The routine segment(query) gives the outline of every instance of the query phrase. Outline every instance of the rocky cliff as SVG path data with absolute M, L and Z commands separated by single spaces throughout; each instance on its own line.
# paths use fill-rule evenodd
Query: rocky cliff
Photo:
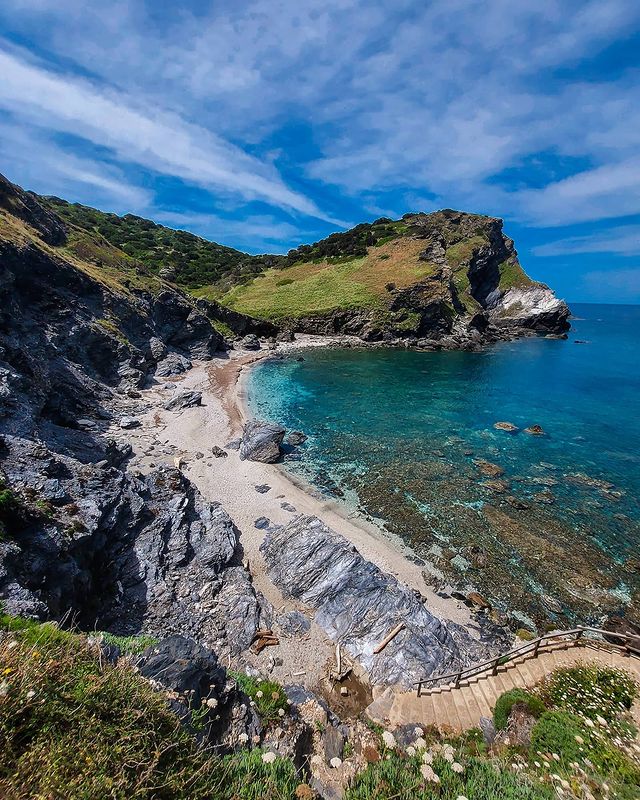
M 563 334 L 569 327 L 569 309 L 547 286 L 530 280 L 521 267 L 513 241 L 504 235 L 502 219 L 448 210 L 427 214 L 409 214 L 397 221 L 383 219 L 289 253 L 287 267 L 269 270 L 249 284 L 234 288 L 222 300 L 232 307 L 308 333 L 357 335 L 369 341 L 396 340 L 423 347 L 471 347 L 496 340 L 534 334 Z

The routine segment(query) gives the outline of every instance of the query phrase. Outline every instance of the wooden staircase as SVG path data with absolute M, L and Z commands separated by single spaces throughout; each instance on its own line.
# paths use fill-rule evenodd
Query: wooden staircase
M 515 688 L 531 688 L 558 667 L 569 666 L 578 662 L 593 662 L 625 669 L 640 682 L 640 659 L 586 639 L 578 642 L 559 642 L 548 646 L 535 655 L 530 652 L 497 668 L 496 673 L 486 672 L 461 680 L 458 687 L 453 684 L 433 688 L 418 695 L 416 691 L 403 691 L 395 687 L 388 687 L 366 710 L 370 718 L 390 729 L 406 724 L 433 725 L 445 731 L 460 732 L 478 726 L 481 717 L 492 717 L 495 701 L 505 691 Z M 637 701 L 632 710 L 636 722 L 640 725 L 640 706 Z

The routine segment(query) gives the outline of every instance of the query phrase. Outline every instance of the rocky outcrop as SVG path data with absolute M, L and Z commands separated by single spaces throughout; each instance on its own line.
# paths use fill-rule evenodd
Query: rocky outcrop
M 41 618 L 72 618 L 83 627 L 132 634 L 143 630 L 161 636 L 176 633 L 213 646 L 220 653 L 237 653 L 249 646 L 266 605 L 255 592 L 237 551 L 237 532 L 225 511 L 217 504 L 207 503 L 179 470 L 164 468 L 143 476 L 127 469 L 132 447 L 110 440 L 107 430 L 116 420 L 125 430 L 140 425 L 124 398 L 140 398 L 135 388 L 152 379 L 155 370 L 172 372 L 195 359 L 211 359 L 223 341 L 208 319 L 185 294 L 143 274 L 104 268 L 78 253 L 72 258 L 50 246 L 60 242 L 66 228 L 33 197 L 6 182 L 0 182 L 0 203 L 6 214 L 0 236 L 0 473 L 28 510 L 0 537 L 0 598 L 8 612 Z M 169 405 L 176 411 L 202 402 L 200 392 L 176 390 Z
M 402 256 L 402 244 L 397 247 L 395 258 L 404 259 L 416 270 L 426 271 L 427 275 L 411 284 L 398 287 L 392 281 L 386 285 L 386 293 L 376 307 L 334 310 L 282 322 L 300 332 L 325 335 L 354 335 L 371 342 L 399 343 L 429 348 L 474 349 L 484 344 L 536 333 L 561 335 L 569 329 L 570 310 L 546 285 L 529 280 L 520 265 L 513 241 L 502 233 L 503 223 L 500 219 L 450 210 L 428 214 L 406 214 L 402 221 L 406 230 L 397 241 L 424 241 L 424 247 L 417 258 L 413 255 Z
M 272 463 L 278 460 L 282 454 L 280 446 L 286 432 L 282 426 L 272 423 L 256 420 L 251 420 L 245 424 L 239 450 L 241 460 L 248 460 L 266 463 Z
M 136 661 L 137 670 L 155 686 L 168 692 L 170 706 L 184 724 L 205 744 L 213 744 L 220 753 L 259 741 L 262 728 L 259 718 L 252 706 L 248 697 L 238 690 L 234 681 L 230 679 L 215 654 L 193 640 L 175 635 L 164 639 L 146 650 Z M 198 725 L 194 723 L 193 717 L 196 712 L 199 716 Z
M 313 607 L 316 611 L 315 621 L 361 665 L 374 685 L 399 684 L 408 688 L 418 680 L 450 671 L 489 656 L 486 646 L 475 640 L 462 627 L 435 618 L 413 591 L 363 558 L 355 547 L 316 518 L 300 516 L 284 526 L 270 530 L 261 547 L 272 581 L 287 594 Z M 376 652 L 385 639 L 400 623 L 404 627 L 384 648 Z

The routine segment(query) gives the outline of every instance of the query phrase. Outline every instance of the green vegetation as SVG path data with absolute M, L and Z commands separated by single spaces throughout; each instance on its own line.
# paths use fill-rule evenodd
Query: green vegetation
M 462 752 L 455 755 L 461 760 L 452 762 L 439 753 L 433 756 L 430 764 L 424 761 L 422 752 L 411 756 L 394 753 L 380 761 L 369 765 L 355 780 L 353 786 L 345 793 L 345 800 L 429 800 L 434 797 L 443 800 L 456 800 L 462 796 L 473 800 L 549 800 L 557 796 L 548 786 L 535 784 L 524 775 L 510 771 L 506 764 L 473 756 L 468 758 Z
M 419 240 L 403 239 L 400 243 L 393 241 L 380 247 L 382 254 L 377 250 L 363 256 L 342 257 L 311 262 L 298 263 L 283 270 L 268 270 L 258 279 L 232 289 L 221 298 L 222 303 L 244 313 L 260 318 L 276 320 L 301 318 L 308 315 L 327 314 L 337 309 L 354 309 L 361 308 L 387 310 L 389 302 L 388 283 L 394 283 L 397 289 L 403 289 L 432 274 L 435 268 L 433 264 L 417 259 L 425 244 Z M 380 255 L 388 255 L 387 259 L 381 259 Z
M 350 259 L 367 256 L 368 247 L 375 246 L 381 246 L 400 236 L 408 230 L 408 225 L 401 220 L 397 222 L 387 218 L 381 218 L 372 223 L 362 223 L 347 231 L 333 234 L 324 239 L 309 245 L 302 245 L 296 249 L 290 250 L 287 256 L 288 264 L 329 260 Z
M 167 706 L 164 694 L 153 690 L 149 683 L 128 667 L 104 664 L 82 636 L 61 630 L 51 623 L 39 624 L 4 616 L 0 617 L 0 702 L 0 795 L 7 800 L 25 800 L 29 798 L 83 800 L 99 798 L 157 800 L 294 800 L 298 781 L 293 763 L 280 758 L 265 764 L 260 750 L 244 751 L 222 758 L 199 746 Z
M 545 711 L 545 706 L 541 699 L 533 694 L 522 689 L 517 688 L 505 692 L 499 697 L 495 705 L 493 718 L 495 726 L 497 730 L 502 730 L 506 729 L 510 713 L 515 704 L 521 704 L 526 707 L 527 712 L 538 719 Z
M 615 721 L 618 717 L 629 709 L 638 694 L 638 686 L 631 676 L 623 670 L 595 664 L 579 664 L 574 666 L 556 670 L 541 686 L 541 696 L 549 706 L 558 706 L 595 721 L 599 715 L 610 723 Z
M 288 700 L 282 687 L 275 681 L 255 679 L 243 673 L 230 671 L 229 675 L 235 680 L 240 690 L 250 697 L 255 704 L 257 711 L 264 723 L 278 719 L 288 708 Z
M 533 285 L 535 283 L 526 274 L 516 259 L 510 257 L 499 265 L 500 278 L 499 283 L 500 290 L 505 291 L 511 288 L 520 288 Z
M 191 289 L 221 282 L 232 285 L 245 277 L 254 275 L 266 268 L 285 261 L 283 256 L 252 256 L 239 251 L 204 239 L 188 232 L 171 229 L 134 215 L 128 214 L 122 217 L 78 204 L 72 204 L 55 197 L 47 197 L 40 200 L 55 212 L 67 223 L 92 235 L 83 246 L 90 247 L 97 234 L 107 243 L 115 247 L 128 258 L 149 269 L 152 274 L 158 274 L 162 268 L 169 271 L 168 277 L 179 284 Z M 80 247 L 76 240 L 75 249 Z
M 7 485 L 4 478 L 0 475 L 0 538 L 11 535 L 12 528 L 20 521 L 23 511 L 23 504 L 21 498 L 11 489 Z

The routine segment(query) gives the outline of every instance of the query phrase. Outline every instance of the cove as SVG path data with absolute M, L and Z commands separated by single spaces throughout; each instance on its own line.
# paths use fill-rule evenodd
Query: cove
M 600 621 L 610 615 L 640 616 L 640 369 L 640 306 L 576 305 L 568 341 L 534 338 L 495 345 L 480 352 L 423 352 L 383 349 L 310 349 L 283 359 L 262 361 L 248 377 L 248 401 L 252 414 L 303 431 L 310 437 L 297 456 L 286 458 L 286 467 L 402 538 L 424 562 L 425 572 L 431 583 L 481 591 L 501 612 L 510 614 L 529 627 Z M 496 422 L 509 421 L 520 429 L 512 434 L 493 427 Z M 545 435 L 537 436 L 524 432 L 531 425 L 541 425 Z

